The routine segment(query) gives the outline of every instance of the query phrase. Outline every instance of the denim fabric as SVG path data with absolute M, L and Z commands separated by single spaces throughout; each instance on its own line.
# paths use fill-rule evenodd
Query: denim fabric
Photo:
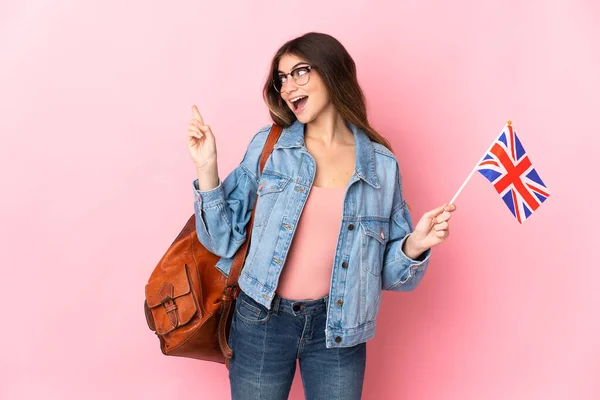
M 402 250 L 402 245 L 413 229 L 411 218 L 403 196 L 400 170 L 395 156 L 385 147 L 372 141 L 363 131 L 352 124 L 347 124 L 355 139 L 356 167 L 344 193 L 343 211 L 333 264 L 327 309 L 326 344 L 328 348 L 353 346 L 373 338 L 382 290 L 412 291 L 420 282 L 427 268 L 431 250 L 427 250 L 418 261 L 408 258 Z M 216 266 L 224 275 L 228 275 L 235 252 L 246 239 L 246 227 L 256 201 L 255 219 L 248 253 L 238 284 L 251 298 L 267 308 L 271 306 L 297 224 L 313 184 L 317 164 L 306 147 L 304 140 L 304 124 L 296 121 L 283 130 L 260 175 L 259 159 L 271 127 L 264 127 L 253 137 L 240 164 L 216 188 L 206 191 L 198 191 L 197 179 L 194 183 L 196 227 L 198 239 L 209 251 L 222 257 Z
M 229 372 L 232 400 L 280 400 L 287 399 L 296 369 L 296 360 L 299 360 L 301 376 L 306 399 L 313 400 L 352 400 L 361 398 L 366 360 L 366 343 L 361 343 L 351 347 L 327 348 L 325 344 L 325 329 L 328 298 L 296 301 L 275 296 L 272 307 L 268 309 L 241 291 L 237 300 L 230 333 L 229 343 L 234 353 L 229 365 Z

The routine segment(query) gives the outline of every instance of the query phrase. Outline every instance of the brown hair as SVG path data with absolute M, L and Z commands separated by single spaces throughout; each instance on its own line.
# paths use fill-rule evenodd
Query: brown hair
M 263 97 L 269 109 L 272 120 L 278 125 L 285 127 L 290 126 L 296 119 L 295 115 L 282 100 L 280 95 L 273 86 L 274 81 L 277 77 L 279 61 L 286 54 L 294 55 L 304 59 L 312 65 L 321 77 L 327 89 L 330 100 L 335 108 L 344 120 L 362 129 L 372 141 L 382 144 L 391 151 L 391 143 L 371 127 L 368 121 L 364 95 L 358 83 L 355 63 L 343 45 L 335 38 L 327 34 L 311 32 L 287 42 L 278 50 L 272 61 L 269 73 L 263 89 Z

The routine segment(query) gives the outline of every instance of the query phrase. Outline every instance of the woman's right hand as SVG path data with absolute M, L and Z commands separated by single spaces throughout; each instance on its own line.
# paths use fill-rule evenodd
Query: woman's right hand
M 193 161 L 198 169 L 203 168 L 212 164 L 216 166 L 217 162 L 217 155 L 215 138 L 209 126 L 204 124 L 203 120 L 196 105 L 192 105 L 193 117 L 189 122 L 187 134 L 188 138 L 188 150 Z

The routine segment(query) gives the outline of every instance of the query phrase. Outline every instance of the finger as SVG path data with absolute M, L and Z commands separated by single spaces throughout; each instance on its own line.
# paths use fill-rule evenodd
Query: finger
M 433 219 L 443 212 L 445 207 L 446 207 L 446 203 L 442 206 L 427 212 L 423 215 L 429 219 Z
M 441 239 L 446 239 L 449 235 L 449 231 L 445 230 L 441 231 L 437 231 L 435 232 L 435 236 Z
M 196 121 L 194 122 L 195 126 L 199 127 L 201 131 L 206 132 L 210 132 L 210 127 L 208 125 L 204 125 L 198 121 Z
M 194 122 L 190 122 L 188 125 L 188 129 L 190 129 L 197 130 L 200 134 L 202 131 L 201 126 L 203 126 L 204 125 L 200 125 L 200 126 Z
M 449 211 L 445 211 L 443 212 L 435 218 L 436 223 L 439 223 L 447 221 L 452 217 L 452 215 Z
M 188 131 L 188 137 L 193 137 L 200 138 L 204 137 L 204 135 L 203 133 L 199 131 L 197 127 L 193 127 L 195 128 L 189 128 Z
M 444 211 L 452 212 L 456 210 L 456 205 L 454 204 L 451 204 L 447 205 L 444 209 Z
M 443 223 L 439 223 L 435 225 L 434 226 L 434 230 L 437 231 L 448 230 L 449 226 L 448 222 L 441 222 Z
M 191 133 L 188 133 L 188 141 L 198 141 L 203 138 L 198 134 L 193 132 L 189 132 Z
M 193 104 L 192 109 L 194 116 L 194 118 L 201 122 L 201 124 L 205 125 L 202 117 L 196 105 L 194 105 Z
M 191 127 L 199 129 L 202 127 L 206 126 L 201 124 L 196 120 L 191 120 L 189 124 L 188 123 L 188 127 L 192 128 Z

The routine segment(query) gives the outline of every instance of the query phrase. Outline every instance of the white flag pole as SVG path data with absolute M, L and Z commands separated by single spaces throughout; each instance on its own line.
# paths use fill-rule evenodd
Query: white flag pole
M 477 168 L 481 161 L 488 153 L 496 142 L 498 137 L 502 134 L 508 125 L 511 125 L 511 121 L 508 121 L 504 128 L 503 128 L 501 132 L 492 143 L 490 146 L 476 164 L 475 166 L 468 176 L 452 199 L 448 204 L 453 204 L 458 196 L 466 185 L 469 180 L 477 169 Z

